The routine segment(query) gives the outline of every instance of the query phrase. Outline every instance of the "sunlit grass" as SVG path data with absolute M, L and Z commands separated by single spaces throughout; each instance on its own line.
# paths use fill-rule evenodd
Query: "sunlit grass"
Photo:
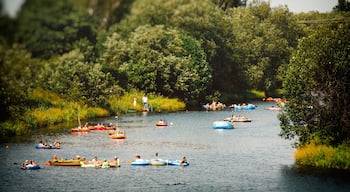
M 143 105 L 142 98 L 144 94 L 144 92 L 133 90 L 121 96 L 115 96 L 110 98 L 109 101 L 110 107 L 113 112 L 118 113 L 126 113 L 131 110 L 142 111 L 143 109 Z M 163 112 L 167 112 L 183 110 L 185 109 L 185 103 L 177 99 L 174 99 L 161 96 L 158 95 L 148 94 L 148 101 L 149 107 L 155 111 Z M 136 98 L 136 104 L 134 107 L 134 98 Z
M 350 169 L 350 144 L 345 144 L 335 147 L 324 145 L 312 143 L 298 149 L 297 150 L 294 155 L 296 162 L 295 164 L 312 166 L 326 168 L 349 169 Z

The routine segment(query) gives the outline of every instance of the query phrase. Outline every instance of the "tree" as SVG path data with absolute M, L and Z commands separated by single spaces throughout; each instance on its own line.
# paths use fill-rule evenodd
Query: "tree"
M 173 29 L 166 29 L 161 25 L 153 26 L 146 25 L 139 27 L 132 33 L 127 41 L 123 41 L 116 32 L 112 37 L 108 38 L 105 44 L 105 52 L 102 58 L 102 62 L 106 68 L 110 68 L 117 72 L 113 74 L 126 74 L 129 84 L 136 88 L 150 92 L 160 93 L 160 94 L 171 97 L 178 97 L 188 102 L 197 98 L 204 94 L 207 87 L 211 82 L 211 72 L 207 62 L 205 53 L 198 42 L 192 38 L 182 34 Z
M 206 54 L 206 59 L 212 70 L 216 72 L 212 74 L 212 84 L 208 85 L 207 94 L 211 94 L 217 90 L 224 92 L 239 91 L 243 90 L 245 83 L 244 78 L 241 78 L 242 74 L 239 64 L 232 60 L 231 54 L 232 50 L 228 44 L 232 43 L 233 34 L 228 29 L 229 22 L 227 22 L 228 18 L 225 17 L 225 13 L 210 0 L 175 0 L 169 1 L 155 0 L 151 1 L 145 0 L 136 0 L 133 4 L 130 10 L 130 15 L 116 25 L 112 26 L 104 36 L 111 36 L 112 33 L 117 32 L 122 38 L 126 37 L 139 26 L 146 25 L 154 26 L 158 25 L 162 25 L 166 28 L 170 28 L 175 29 L 185 35 L 193 38 L 200 42 Z M 101 39 L 107 39 L 102 37 Z
M 296 21 L 292 20 L 291 15 L 287 9 L 282 7 L 281 8 L 271 9 L 268 3 L 263 3 L 261 4 L 252 4 L 245 8 L 238 8 L 230 10 L 227 13 L 230 19 L 231 29 L 233 32 L 232 52 L 231 56 L 236 63 L 238 63 L 246 81 L 246 89 L 251 88 L 264 91 L 268 94 L 273 94 L 275 89 L 279 88 L 281 85 L 281 80 L 278 75 L 280 66 L 288 62 L 290 50 L 296 44 L 300 28 L 297 28 Z
M 294 51 L 284 77 L 283 86 L 285 90 L 285 96 L 288 100 L 288 106 L 285 113 L 280 115 L 281 125 L 282 129 L 280 135 L 285 138 L 290 139 L 296 138 L 296 144 L 303 145 L 318 137 L 324 144 L 336 145 L 350 140 L 350 114 L 349 110 L 350 76 L 350 23 L 331 23 L 329 24 L 319 25 L 318 29 L 313 31 L 309 36 L 300 40 L 297 50 Z
M 25 44 L 27 49 L 32 53 L 33 57 L 37 57 L 47 59 L 54 55 L 58 55 L 69 52 L 74 49 L 73 43 L 79 40 L 85 38 L 94 43 L 96 40 L 96 31 L 97 21 L 84 10 L 72 5 L 68 0 L 52 1 L 31 0 L 24 3 L 18 18 L 18 28 L 14 38 L 17 42 Z
M 12 47 L 8 47 L 0 44 L 0 94 L 1 102 L 0 107 L 1 113 L 0 120 L 6 120 L 11 118 L 15 118 L 20 119 L 23 111 L 26 106 L 26 99 L 28 94 L 37 82 L 38 77 L 36 72 L 41 68 L 40 64 L 31 58 L 31 54 L 27 51 L 21 46 L 17 44 L 12 45 Z
M 59 57 L 50 59 L 51 60 L 46 61 L 45 66 L 42 71 L 41 87 L 42 87 L 46 90 L 61 94 L 64 98 L 70 101 L 76 101 L 86 103 L 93 106 L 103 105 L 108 96 L 119 93 L 120 89 L 112 79 L 109 73 L 103 73 L 101 64 L 86 62 L 84 56 L 79 49 L 76 49 Z
M 338 0 L 338 3 L 333 9 L 337 11 L 350 11 L 350 4 L 349 0 Z

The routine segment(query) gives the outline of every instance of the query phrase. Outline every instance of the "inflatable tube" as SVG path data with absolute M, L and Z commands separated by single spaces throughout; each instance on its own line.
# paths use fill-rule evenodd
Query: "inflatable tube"
M 41 168 L 37 165 L 28 165 L 24 167 L 22 167 L 22 169 L 27 170 L 32 170 L 39 169 Z
M 150 161 L 150 165 L 155 166 L 163 166 L 167 165 L 167 161 L 160 159 L 153 159 Z
M 189 166 L 189 162 L 187 162 L 181 164 L 181 162 L 180 160 L 177 160 L 173 161 L 168 161 L 168 165 L 175 166 L 180 166 L 180 163 L 181 165 L 182 166 Z
M 43 146 L 38 144 L 34 146 L 36 147 L 34 148 L 39 149 L 60 149 L 60 147 L 52 146 Z
M 216 129 L 233 129 L 233 126 L 231 122 L 229 121 L 214 121 L 213 124 L 213 128 Z
M 139 159 L 134 161 L 130 164 L 133 166 L 145 166 L 150 165 L 150 162 L 142 159 Z

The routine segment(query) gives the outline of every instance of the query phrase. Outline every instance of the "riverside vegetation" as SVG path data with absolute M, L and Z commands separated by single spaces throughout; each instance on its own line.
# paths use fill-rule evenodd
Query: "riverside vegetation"
M 349 98 L 350 40 L 350 6 L 347 0 L 339 0 L 334 10 L 328 13 L 311 12 L 307 13 L 292 13 L 285 7 L 271 7 L 268 2 L 255 0 L 247 4 L 247 1 L 209 0 L 132 0 L 128 1 L 116 0 L 97 1 L 87 0 L 76 1 L 72 0 L 51 1 L 31 0 L 25 2 L 15 19 L 1 13 L 0 22 L 0 79 L 0 123 L 0 136 L 23 135 L 36 128 L 64 122 L 123 113 L 133 110 L 140 111 L 142 107 L 141 97 L 146 93 L 155 111 L 176 111 L 199 106 L 213 100 L 229 103 L 270 96 L 282 96 L 288 101 L 286 109 L 279 116 L 281 124 L 281 137 L 295 141 L 297 163 L 340 168 L 349 168 L 344 162 L 350 162 L 348 153 L 342 152 L 350 142 Z M 322 154 L 334 154 L 335 160 Z M 137 104 L 133 105 L 133 98 L 137 97 Z M 321 163 L 315 161 L 324 158 Z

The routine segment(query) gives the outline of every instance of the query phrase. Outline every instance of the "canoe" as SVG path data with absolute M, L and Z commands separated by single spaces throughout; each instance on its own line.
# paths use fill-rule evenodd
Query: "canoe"
M 213 128 L 216 129 L 233 129 L 233 127 L 232 122 L 228 121 L 214 121 L 213 124 Z
M 50 161 L 46 162 L 46 165 L 59 166 L 80 166 L 80 160 L 59 160 L 57 161 Z
M 145 160 L 141 159 L 137 159 L 139 160 L 136 160 L 132 162 L 131 163 L 132 166 L 145 166 L 150 165 L 150 161 Z
M 166 160 L 158 159 L 151 159 L 150 164 L 150 165 L 155 166 L 163 166 L 167 165 L 168 162 Z
M 39 149 L 60 149 L 60 147 L 56 146 L 49 146 L 51 145 L 47 146 L 38 144 L 34 146 L 36 147 L 34 148 Z
M 180 166 L 180 163 L 181 165 L 182 166 L 189 166 L 189 162 L 187 162 L 181 164 L 181 162 L 180 160 L 176 160 L 172 161 L 168 161 L 168 165 L 175 166 Z
M 39 169 L 41 168 L 37 165 L 26 165 L 26 166 L 21 168 L 21 169 L 26 170 L 32 170 Z

